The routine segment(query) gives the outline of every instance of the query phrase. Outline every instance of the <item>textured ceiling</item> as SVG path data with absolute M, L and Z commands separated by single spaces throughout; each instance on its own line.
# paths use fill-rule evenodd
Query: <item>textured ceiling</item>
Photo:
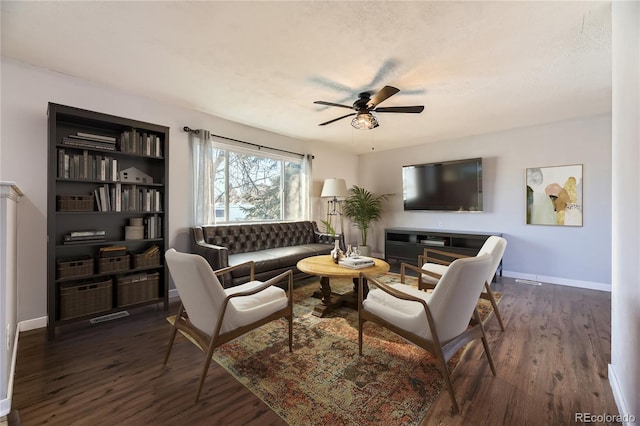
M 299 139 L 339 144 L 356 152 L 380 150 L 611 112 L 611 15 L 609 2 L 375 2 L 369 1 L 241 2 L 126 2 L 86 1 L 17 2 L 2 0 L 2 56 L 31 64 Z M 369 131 L 352 129 L 349 118 L 321 127 L 317 125 L 350 112 L 345 109 L 312 104 L 319 100 L 351 105 L 359 92 L 379 90 L 385 85 L 397 86 L 401 91 L 380 106 L 426 105 L 423 114 L 378 114 L 380 127 Z

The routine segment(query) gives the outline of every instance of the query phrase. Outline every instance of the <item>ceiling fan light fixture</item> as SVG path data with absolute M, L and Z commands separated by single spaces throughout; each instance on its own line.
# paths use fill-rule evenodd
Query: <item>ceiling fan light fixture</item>
M 368 130 L 380 126 L 377 120 L 371 113 L 367 112 L 365 113 L 358 113 L 354 119 L 352 120 L 351 124 L 354 128 L 362 130 Z

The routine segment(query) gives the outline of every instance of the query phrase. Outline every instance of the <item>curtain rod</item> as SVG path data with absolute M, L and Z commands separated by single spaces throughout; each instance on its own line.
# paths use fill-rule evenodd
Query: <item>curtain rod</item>
M 276 148 L 273 148 L 257 144 L 236 139 L 214 134 L 210 132 L 210 135 L 227 140 L 253 146 L 258 148 L 259 150 L 263 148 L 274 151 L 283 152 L 289 154 L 297 155 L 298 156 L 303 157 L 306 155 L 295 152 L 285 150 Z M 187 126 L 184 126 L 183 129 L 186 132 L 194 133 L 199 135 L 199 129 L 191 129 Z M 310 157 L 313 158 L 313 156 Z

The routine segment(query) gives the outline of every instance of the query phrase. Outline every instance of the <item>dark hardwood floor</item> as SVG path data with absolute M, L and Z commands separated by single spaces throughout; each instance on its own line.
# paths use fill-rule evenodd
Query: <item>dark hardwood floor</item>
M 20 334 L 14 390 L 12 424 L 33 425 L 45 424 L 60 425 L 281 425 L 285 423 L 262 402 L 218 365 L 212 362 L 199 404 L 194 404 L 193 398 L 203 359 L 202 353 L 182 337 L 177 340 L 167 367 L 162 366 L 169 330 L 165 311 L 147 308 L 135 311 L 128 318 L 92 326 L 83 324 L 62 329 L 55 341 L 47 342 L 45 328 Z M 502 332 L 493 316 L 487 324 L 489 344 L 496 364 L 497 376 L 492 376 L 479 342 L 471 344 L 452 376 L 454 388 L 462 411 L 459 415 L 452 414 L 448 392 L 442 391 L 423 421 L 423 425 L 576 425 L 575 413 L 618 414 L 607 379 L 607 367 L 610 357 L 610 293 L 543 284 L 539 286 L 516 283 L 512 279 L 500 278 L 493 288 L 504 293 L 499 306 L 507 329 Z M 177 310 L 177 303 L 171 303 L 171 314 Z

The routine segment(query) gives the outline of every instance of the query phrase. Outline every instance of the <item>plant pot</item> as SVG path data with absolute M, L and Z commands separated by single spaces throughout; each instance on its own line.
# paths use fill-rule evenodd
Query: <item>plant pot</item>
M 368 246 L 359 245 L 358 248 L 360 255 L 365 256 L 370 256 L 370 247 Z

